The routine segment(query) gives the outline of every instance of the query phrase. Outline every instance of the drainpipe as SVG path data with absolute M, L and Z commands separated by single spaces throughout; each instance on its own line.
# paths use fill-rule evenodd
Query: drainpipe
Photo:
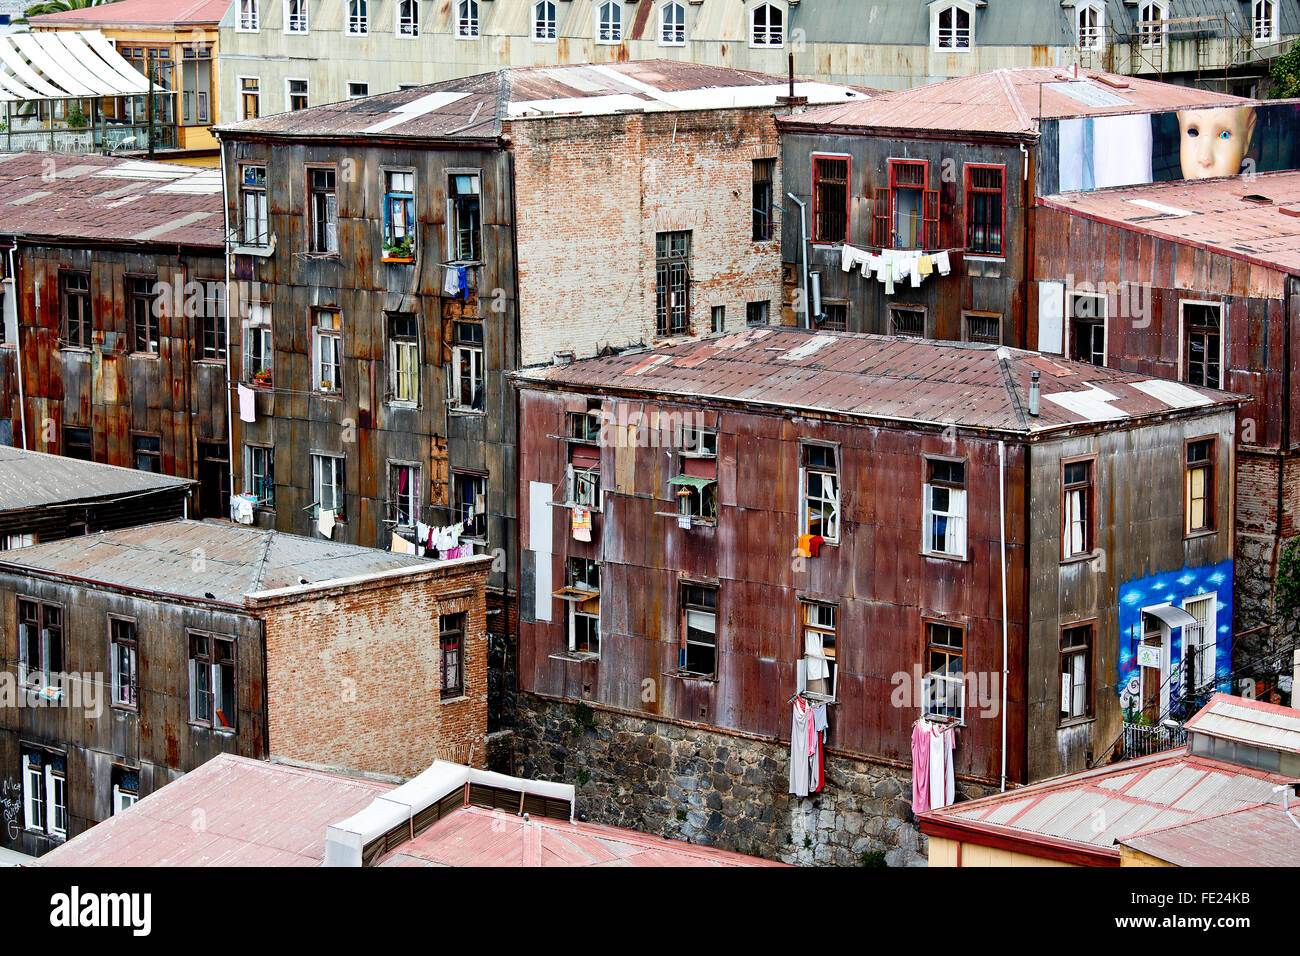
M 1007 773 L 1007 752 L 1006 748 L 1007 726 L 1008 640 L 1007 563 L 1006 553 L 1005 466 L 1005 442 L 1000 440 L 998 445 L 999 455 L 999 499 L 1000 533 L 1002 624 L 1002 683 L 1001 720 L 1001 791 L 1005 792 Z
M 234 342 L 230 320 L 231 276 L 230 230 L 224 143 L 218 138 L 220 172 L 222 181 L 223 213 L 223 255 L 225 271 L 225 293 L 223 297 L 227 330 L 226 359 L 227 386 L 228 466 L 229 494 L 232 499 L 235 494 L 235 471 L 236 451 L 233 441 L 233 410 L 231 364 L 231 352 Z M 240 341 L 241 353 L 243 345 L 241 337 Z
M 788 192 L 787 196 L 800 207 L 800 216 L 803 289 L 804 318 L 799 327 L 811 328 L 811 322 L 809 317 L 810 301 L 807 248 L 808 244 L 808 238 L 805 203 L 801 201 L 792 193 Z
M 15 329 L 15 351 L 20 419 L 20 434 L 21 446 L 25 451 L 27 447 L 25 419 L 25 399 L 23 379 L 23 357 L 21 335 L 20 299 L 18 293 L 19 285 L 15 257 L 18 239 L 16 235 L 8 251 L 11 291 L 14 301 Z M 36 290 L 36 304 L 39 311 L 39 286 Z

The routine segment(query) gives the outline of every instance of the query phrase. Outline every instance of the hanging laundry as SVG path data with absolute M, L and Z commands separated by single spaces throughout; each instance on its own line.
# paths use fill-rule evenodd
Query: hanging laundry
M 827 706 L 823 703 L 813 706 L 813 725 L 817 740 L 816 786 L 812 789 L 819 793 L 824 787 L 825 781 L 825 748 L 826 732 L 828 727 L 827 714 Z
M 811 780 L 811 766 L 809 758 L 809 743 L 812 730 L 812 713 L 808 703 L 801 697 L 796 696 L 793 705 L 791 740 L 791 754 L 789 776 L 789 792 L 798 796 L 808 796 Z
M 826 680 L 829 676 L 829 668 L 824 656 L 823 638 L 820 632 L 810 630 L 805 632 L 805 650 L 806 684 L 808 692 L 816 694 L 827 694 Z
M 941 275 L 946 276 L 950 273 L 950 263 L 949 254 L 946 250 L 938 253 L 935 257 L 935 264 Z
M 445 266 L 444 293 L 448 296 L 454 297 L 458 296 L 461 290 L 461 278 L 464 273 L 462 267 Z
M 908 273 L 909 273 L 913 289 L 921 284 L 921 276 L 919 270 L 919 257 L 909 259 L 907 265 Z
M 590 542 L 592 526 L 590 510 L 585 507 L 575 505 L 572 512 L 571 521 L 571 527 L 573 538 L 579 541 Z
M 946 725 L 929 724 L 929 804 L 931 809 L 936 809 L 952 804 L 954 796 L 954 787 L 952 763 L 953 730 Z
M 231 511 L 231 520 L 236 523 L 250 525 L 254 524 L 254 510 L 257 500 L 255 496 L 247 494 L 231 495 L 230 501 Z
M 255 411 L 255 392 L 250 388 L 242 384 L 238 384 L 237 388 L 240 416 L 241 421 L 251 423 L 256 420 Z
M 457 281 L 460 292 L 464 299 L 468 300 L 469 287 L 468 278 L 468 271 L 466 266 L 457 266 Z
M 934 270 L 933 260 L 931 256 L 927 255 L 923 255 L 919 258 L 918 265 L 919 272 L 923 276 L 931 275 Z
M 416 554 L 415 544 L 395 532 L 393 532 L 390 547 L 390 552 L 398 554 Z
M 919 814 L 930 809 L 929 799 L 930 741 L 929 724 L 923 718 L 913 724 L 911 745 L 913 762 L 912 774 L 913 790 L 912 802 L 913 812 Z
M 331 538 L 336 519 L 336 513 L 334 509 L 318 509 L 317 527 L 320 534 L 327 538 Z
M 811 535 L 804 534 L 798 537 L 796 552 L 797 556 L 802 557 L 811 557 L 812 555 L 810 544 Z

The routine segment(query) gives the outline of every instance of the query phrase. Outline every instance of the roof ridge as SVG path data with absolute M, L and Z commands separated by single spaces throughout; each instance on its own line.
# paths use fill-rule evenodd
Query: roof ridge
M 1024 125 L 1031 130 L 1036 130 L 1040 127 L 1038 121 L 1031 118 L 1025 109 L 1018 92 L 1011 83 L 1008 71 L 1004 68 L 997 71 L 998 80 L 1008 98 L 1011 110 Z M 1041 82 L 1038 87 L 1041 91 Z

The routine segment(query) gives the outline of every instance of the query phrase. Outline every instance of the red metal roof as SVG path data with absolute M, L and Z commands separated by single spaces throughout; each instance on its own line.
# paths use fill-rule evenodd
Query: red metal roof
M 469 806 L 459 810 L 434 823 L 424 832 L 381 858 L 379 866 L 470 866 L 525 867 L 631 866 L 640 867 L 775 866 L 784 865 L 760 858 L 608 826 L 535 817 L 526 820 L 510 812 Z
M 1239 97 L 1138 78 L 1085 70 L 1074 72 L 1061 68 L 1031 68 L 1000 69 L 879 95 L 850 103 L 830 106 L 777 120 L 783 129 L 848 127 L 960 132 L 979 132 L 1024 135 L 1038 133 L 1038 120 L 1126 113 L 1151 112 L 1250 102 Z
M 1120 840 L 1124 845 L 1177 866 L 1219 866 L 1226 865 L 1295 867 L 1300 861 L 1300 827 L 1283 811 L 1278 794 L 1276 801 L 1134 834 Z M 1293 794 L 1290 798 L 1292 814 L 1300 815 L 1300 802 Z
M 92 7 L 39 15 L 28 19 L 33 27 L 114 26 L 133 26 L 190 27 L 204 25 L 216 26 L 230 5 L 231 0 L 144 0 L 118 0 Z
M 1056 195 L 1038 200 L 1043 205 L 1099 221 L 1300 275 L 1300 172 L 1288 171 L 1244 177 L 1186 180 Z

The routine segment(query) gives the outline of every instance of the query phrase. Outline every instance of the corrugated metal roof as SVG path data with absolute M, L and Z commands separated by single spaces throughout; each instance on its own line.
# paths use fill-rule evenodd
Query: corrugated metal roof
M 182 488 L 195 484 L 193 480 L 4 446 L 0 446 L 0 512 L 14 512 L 60 504 L 69 504 L 135 496 L 143 493 Z
M 915 423 L 955 425 L 1028 434 L 1084 424 L 1095 424 L 1169 412 L 1173 408 L 1228 406 L 1241 400 L 1229 393 L 1197 388 L 1165 396 L 1171 404 L 1142 389 L 1148 377 L 1071 361 L 1052 359 L 1037 353 L 982 345 L 854 333 L 826 333 L 781 326 L 764 326 L 667 347 L 583 360 L 569 365 L 525 369 L 514 376 L 522 386 L 564 385 L 596 390 L 604 388 L 681 396 L 693 402 L 715 399 Z M 1026 412 L 1031 373 L 1041 373 L 1041 414 L 1033 419 Z
M 1216 692 L 1207 705 L 1185 724 L 1187 731 L 1267 749 L 1300 754 L 1300 710 Z
M 81 578 L 106 586 L 242 605 L 247 594 L 300 585 L 302 577 L 311 584 L 398 569 L 426 566 L 439 563 L 428 559 L 217 521 L 174 520 L 40 544 L 0 555 L 0 570 L 28 569 Z
M 0 235 L 20 235 L 32 238 L 69 238 L 129 242 L 149 241 L 221 248 L 223 241 L 223 214 L 220 175 L 215 169 L 86 154 L 23 152 L 0 154 Z
M 91 7 L 67 10 L 31 17 L 28 22 L 35 28 L 45 28 L 81 25 L 106 27 L 136 25 L 176 27 L 187 27 L 218 24 L 233 0 L 128 0 L 115 0 Z
M 1278 801 L 1241 808 L 1232 812 L 1194 821 L 1176 821 L 1161 828 L 1156 824 L 1146 831 L 1128 835 L 1120 841 L 1126 846 L 1178 866 L 1221 866 L 1229 862 L 1241 865 L 1293 867 L 1300 863 L 1300 829 L 1284 812 Z M 1300 809 L 1292 796 L 1293 813 Z
M 1241 177 L 1187 180 L 1056 195 L 1040 200 L 1044 205 L 1110 223 L 1127 229 L 1209 249 L 1230 257 L 1248 260 L 1300 275 L 1300 172 L 1288 171 Z

